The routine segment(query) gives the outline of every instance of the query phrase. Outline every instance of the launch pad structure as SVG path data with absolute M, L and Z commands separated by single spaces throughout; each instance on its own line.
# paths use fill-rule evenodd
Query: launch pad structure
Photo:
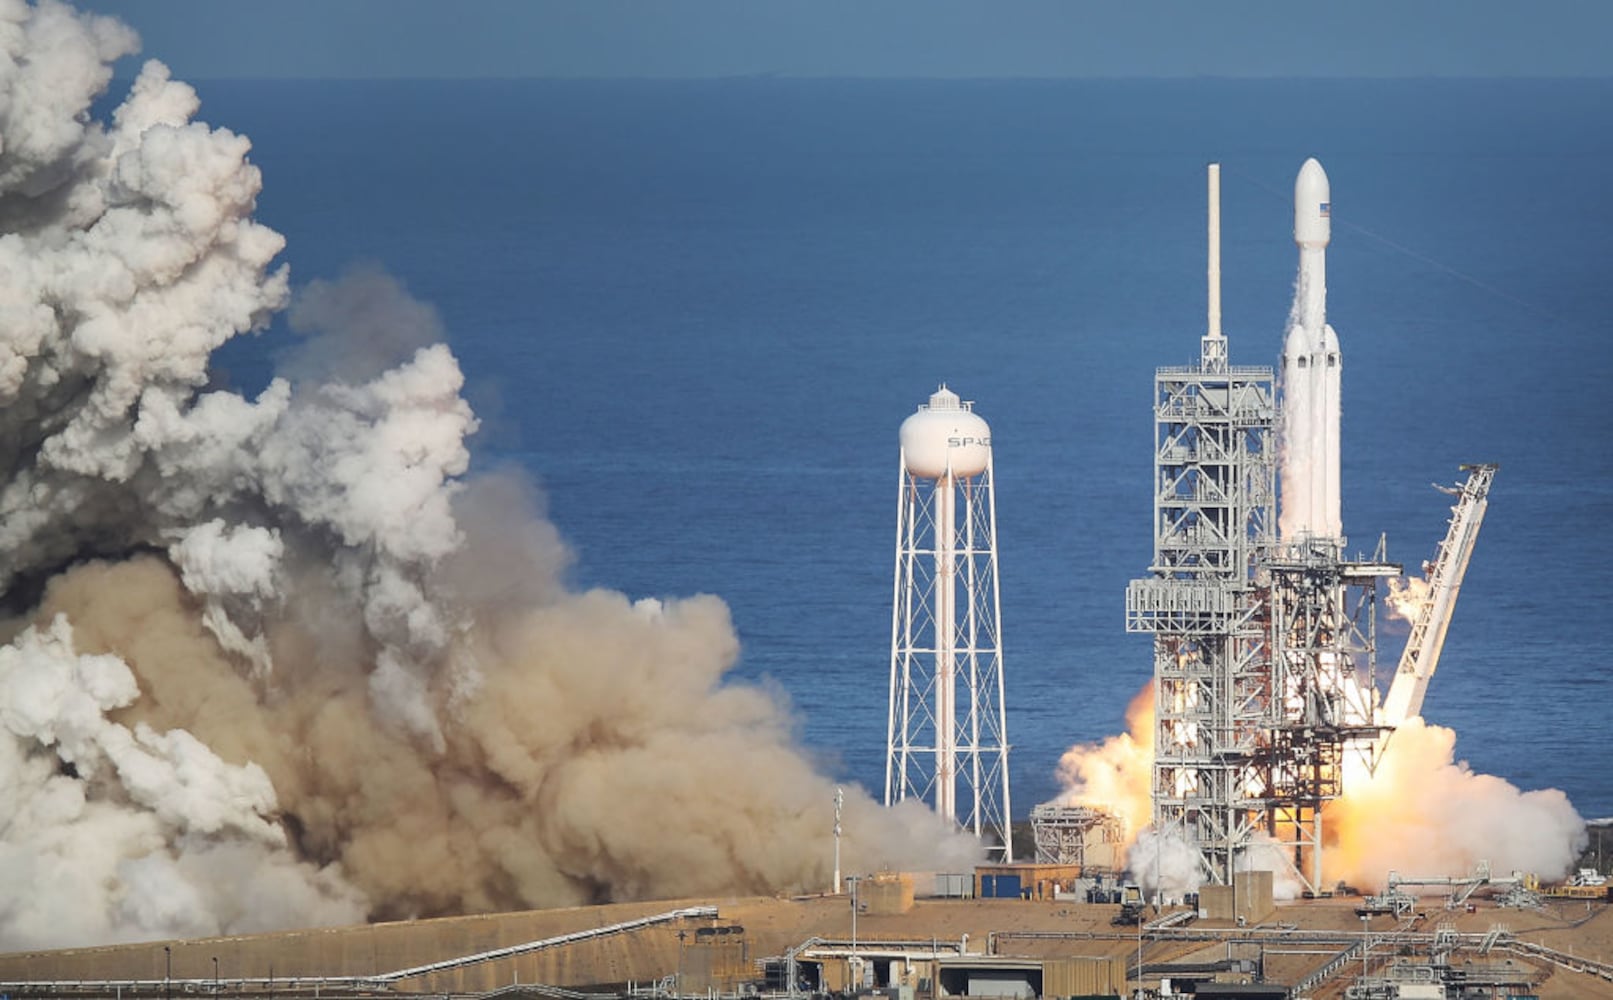
M 1340 510 L 1340 391 L 1343 354 L 1325 313 L 1325 252 L 1331 233 L 1330 182 L 1314 158 L 1302 166 L 1295 187 L 1295 237 L 1301 266 L 1280 368 L 1232 365 L 1221 325 L 1219 167 L 1209 165 L 1208 322 L 1197 364 L 1156 369 L 1154 382 L 1153 553 L 1148 576 L 1130 582 L 1125 597 L 1125 629 L 1153 637 L 1154 747 L 1149 779 L 1154 837 L 1189 849 L 1197 871 L 1182 885 L 1230 884 L 1241 870 L 1269 870 L 1307 892 L 1324 893 L 1325 809 L 1354 783 L 1370 778 L 1396 727 L 1420 712 L 1483 516 L 1495 465 L 1465 465 L 1467 483 L 1442 490 L 1456 497 L 1447 536 L 1411 593 L 1411 635 L 1395 672 L 1379 677 L 1376 612 L 1383 581 L 1401 577 L 1402 567 L 1386 560 L 1382 538 L 1369 556 L 1347 557 Z M 944 385 L 902 425 L 885 798 L 887 806 L 911 797 L 929 802 L 940 817 L 976 835 L 993 861 L 1012 862 L 990 428 Z M 1100 803 L 1042 805 L 1030 815 L 1039 860 L 1110 870 L 1136 834 Z
M 1125 616 L 1127 631 L 1152 635 L 1155 721 L 1151 792 L 1155 835 L 1186 844 L 1197 855 L 1198 881 L 1225 885 L 1243 868 L 1280 869 L 1311 892 L 1322 892 L 1323 808 L 1343 793 L 1347 775 L 1369 776 L 1398 718 L 1386 719 L 1377 685 L 1376 614 L 1379 580 L 1400 576 L 1401 567 L 1385 561 L 1382 542 L 1370 558 L 1347 560 L 1337 512 L 1338 345 L 1323 315 L 1322 249 L 1328 240 L 1327 176 L 1309 160 L 1296 187 L 1296 240 L 1301 248 L 1300 294 L 1305 304 L 1284 348 L 1286 396 L 1269 367 L 1230 366 L 1220 316 L 1219 169 L 1209 168 L 1209 316 L 1198 365 L 1158 368 L 1154 382 L 1153 556 L 1149 575 L 1128 585 Z M 1452 531 L 1428 573 L 1434 595 L 1421 609 L 1430 643 L 1401 665 L 1394 702 L 1420 704 L 1471 548 L 1494 466 L 1473 466 L 1452 517 Z M 1278 525 L 1279 479 L 1285 515 L 1291 499 L 1299 515 Z M 1297 455 L 1307 441 L 1292 441 L 1297 426 L 1313 445 L 1314 455 Z
M 1204 338 L 1199 366 L 1158 369 L 1155 380 L 1154 554 L 1150 577 L 1132 582 L 1126 594 L 1127 631 L 1154 634 L 1155 753 L 1152 777 L 1155 834 L 1176 837 L 1198 848 L 1201 877 L 1216 884 L 1230 881 L 1238 851 L 1248 845 L 1258 819 L 1246 793 L 1270 705 L 1267 607 L 1254 578 L 1274 547 L 1275 459 L 1273 377 L 1270 367 L 1231 367 L 1225 363 L 1225 340 L 1214 330 Z

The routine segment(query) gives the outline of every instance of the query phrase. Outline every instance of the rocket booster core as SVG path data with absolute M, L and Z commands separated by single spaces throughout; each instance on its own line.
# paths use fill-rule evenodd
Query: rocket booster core
M 1295 309 L 1284 339 L 1281 374 L 1282 396 L 1280 408 L 1284 452 L 1280 501 L 1280 534 L 1292 542 L 1305 537 L 1342 541 L 1339 480 L 1340 378 L 1342 355 L 1336 334 L 1326 320 L 1326 249 L 1330 241 L 1330 187 L 1327 175 L 1316 158 L 1304 162 L 1295 181 L 1294 237 L 1300 253 Z

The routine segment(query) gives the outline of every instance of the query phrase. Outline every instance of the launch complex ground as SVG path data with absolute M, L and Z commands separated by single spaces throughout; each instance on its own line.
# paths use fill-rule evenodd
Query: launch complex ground
M 1364 974 L 1382 980 L 1396 963 L 1411 969 L 1435 969 L 1464 996 L 1613 999 L 1613 907 L 1602 901 L 1550 901 L 1535 909 L 1505 909 L 1484 898 L 1447 910 L 1444 897 L 1428 896 L 1407 916 L 1360 916 L 1356 896 L 1278 904 L 1258 920 L 1211 920 L 1179 907 L 1145 911 L 1141 925 L 1116 925 L 1119 906 L 1058 899 L 919 899 L 882 913 L 864 903 L 855 917 L 849 894 L 788 898 L 731 898 L 652 902 L 374 924 L 358 927 L 0 955 L 0 992 L 10 997 L 159 998 L 215 997 L 540 996 L 789 996 L 856 992 L 847 975 L 862 962 L 876 986 L 896 988 L 892 996 L 1116 996 L 1194 978 L 1209 983 L 1197 995 L 1337 998 Z M 1446 995 L 1409 992 L 1366 995 Z

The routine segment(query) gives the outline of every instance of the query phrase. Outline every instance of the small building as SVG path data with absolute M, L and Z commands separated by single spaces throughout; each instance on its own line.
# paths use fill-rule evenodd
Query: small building
M 957 899 L 969 898 L 974 890 L 974 879 L 971 873 L 964 872 L 956 873 L 946 873 L 938 872 L 933 875 L 933 897 Z
M 1083 871 L 1082 866 L 1073 864 L 1011 863 L 978 866 L 975 871 L 974 895 L 979 898 L 1016 898 L 1030 900 L 1048 900 L 1074 895 Z
M 914 877 L 907 873 L 881 873 L 855 880 L 854 891 L 859 912 L 875 915 L 902 915 L 913 909 L 915 896 Z
M 1254 924 L 1266 919 L 1274 912 L 1273 887 L 1273 873 L 1269 871 L 1237 872 L 1231 885 L 1202 885 L 1199 890 L 1200 914 L 1207 919 L 1233 921 L 1245 924 Z
M 677 982 L 680 994 L 704 994 L 710 992 L 735 992 L 754 976 L 754 966 L 749 957 L 749 951 L 743 927 L 738 925 L 699 926 L 691 934 L 680 930 Z
M 887 945 L 862 946 L 853 952 L 842 942 L 824 948 L 807 950 L 796 956 L 799 980 L 820 992 L 876 992 L 893 997 L 912 996 L 929 1000 L 953 997 L 985 997 L 1030 1000 L 1041 997 L 1117 997 L 1126 993 L 1126 961 L 1117 957 L 1074 957 L 1043 959 L 946 952 L 896 950 Z

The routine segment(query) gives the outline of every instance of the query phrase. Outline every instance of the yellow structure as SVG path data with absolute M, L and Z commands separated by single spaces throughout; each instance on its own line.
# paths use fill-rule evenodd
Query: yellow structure
M 906 913 L 913 909 L 915 897 L 913 876 L 905 873 L 883 873 L 858 880 L 855 889 L 859 911 L 872 915 L 898 915 Z
M 1231 885 L 1204 885 L 1199 890 L 1200 909 L 1209 920 L 1239 921 L 1246 924 L 1256 924 L 1270 916 L 1274 910 L 1273 889 L 1273 873 L 1269 871 L 1237 872 Z
M 1030 863 L 1011 863 L 979 866 L 975 871 L 975 897 L 980 898 L 1017 898 L 1033 900 L 1049 900 L 1073 893 L 1077 881 L 1083 876 L 1083 866 L 1074 864 Z

